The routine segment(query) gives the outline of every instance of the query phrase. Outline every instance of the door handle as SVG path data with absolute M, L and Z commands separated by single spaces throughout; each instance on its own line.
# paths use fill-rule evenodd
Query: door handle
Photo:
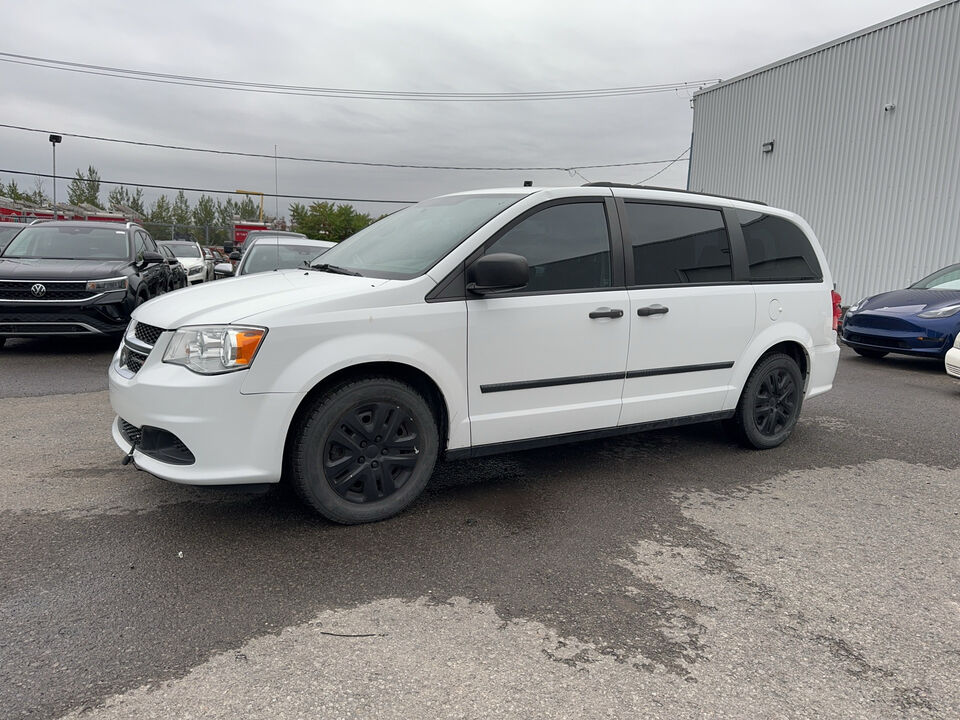
M 641 317 L 662 314 L 666 314 L 670 309 L 661 305 L 653 305 L 637 309 L 637 315 Z
M 619 318 L 623 316 L 623 310 L 619 309 L 599 308 L 590 312 L 588 316 L 592 319 L 605 318 Z

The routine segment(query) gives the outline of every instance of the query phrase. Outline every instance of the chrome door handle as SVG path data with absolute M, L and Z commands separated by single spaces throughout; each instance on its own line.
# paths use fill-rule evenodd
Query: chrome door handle
M 623 316 L 623 310 L 619 309 L 599 308 L 590 312 L 588 316 L 592 319 L 605 318 L 619 318 Z
M 637 315 L 642 317 L 660 314 L 666 314 L 670 309 L 661 305 L 653 305 L 637 309 Z

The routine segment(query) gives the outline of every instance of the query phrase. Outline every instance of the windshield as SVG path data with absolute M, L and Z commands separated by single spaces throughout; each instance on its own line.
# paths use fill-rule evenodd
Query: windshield
M 186 258 L 197 258 L 201 257 L 200 250 L 196 245 L 190 244 L 185 244 L 183 245 L 167 245 L 177 257 Z
M 917 289 L 960 290 L 960 263 L 944 268 L 917 282 L 910 288 Z
M 398 279 L 409 279 L 423 274 L 480 227 L 499 213 L 526 195 L 520 194 L 443 196 L 442 197 L 422 202 L 381 219 L 330 249 L 323 257 L 322 262 L 352 270 L 367 276 Z
M 24 226 L 5 227 L 0 227 L 0 255 L 6 246 L 10 241 Z
M 238 274 L 242 275 L 280 269 L 303 267 L 320 254 L 326 250 L 315 245 L 295 245 L 255 244 L 246 254 Z
M 10 243 L 4 252 L 4 258 L 30 258 L 95 260 L 126 260 L 130 258 L 130 254 L 127 231 L 96 227 L 58 226 L 35 225 L 24 228 Z

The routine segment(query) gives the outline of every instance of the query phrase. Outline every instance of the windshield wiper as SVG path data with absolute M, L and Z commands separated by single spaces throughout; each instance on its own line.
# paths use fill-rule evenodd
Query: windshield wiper
M 359 272 L 327 263 L 320 263 L 309 266 L 312 268 L 319 271 L 352 276 L 361 276 L 363 275 Z

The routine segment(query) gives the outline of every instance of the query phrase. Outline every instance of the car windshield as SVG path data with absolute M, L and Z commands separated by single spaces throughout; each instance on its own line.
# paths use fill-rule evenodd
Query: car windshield
M 271 244 L 258 244 L 248 250 L 244 258 L 243 267 L 239 270 L 241 275 L 281 269 L 303 267 L 326 250 L 315 245 Z
M 20 225 L 21 226 L 5 227 L 0 227 L 0 254 L 2 254 L 5 247 L 11 240 L 24 226 Z
M 177 257 L 186 258 L 197 258 L 201 257 L 200 250 L 196 245 L 190 244 L 175 244 L 171 245 L 167 245 L 174 253 Z
M 381 219 L 330 249 L 322 258 L 323 263 L 351 270 L 366 276 L 399 279 L 409 279 L 423 274 L 464 240 L 496 215 L 526 195 L 518 193 L 500 194 L 465 195 L 442 197 L 422 202 Z
M 7 258 L 21 258 L 121 260 L 129 259 L 130 255 L 127 231 L 97 227 L 59 226 L 36 225 L 24 228 L 10 243 L 3 254 Z
M 944 268 L 917 282 L 910 288 L 917 289 L 959 290 L 960 290 L 960 263 Z

